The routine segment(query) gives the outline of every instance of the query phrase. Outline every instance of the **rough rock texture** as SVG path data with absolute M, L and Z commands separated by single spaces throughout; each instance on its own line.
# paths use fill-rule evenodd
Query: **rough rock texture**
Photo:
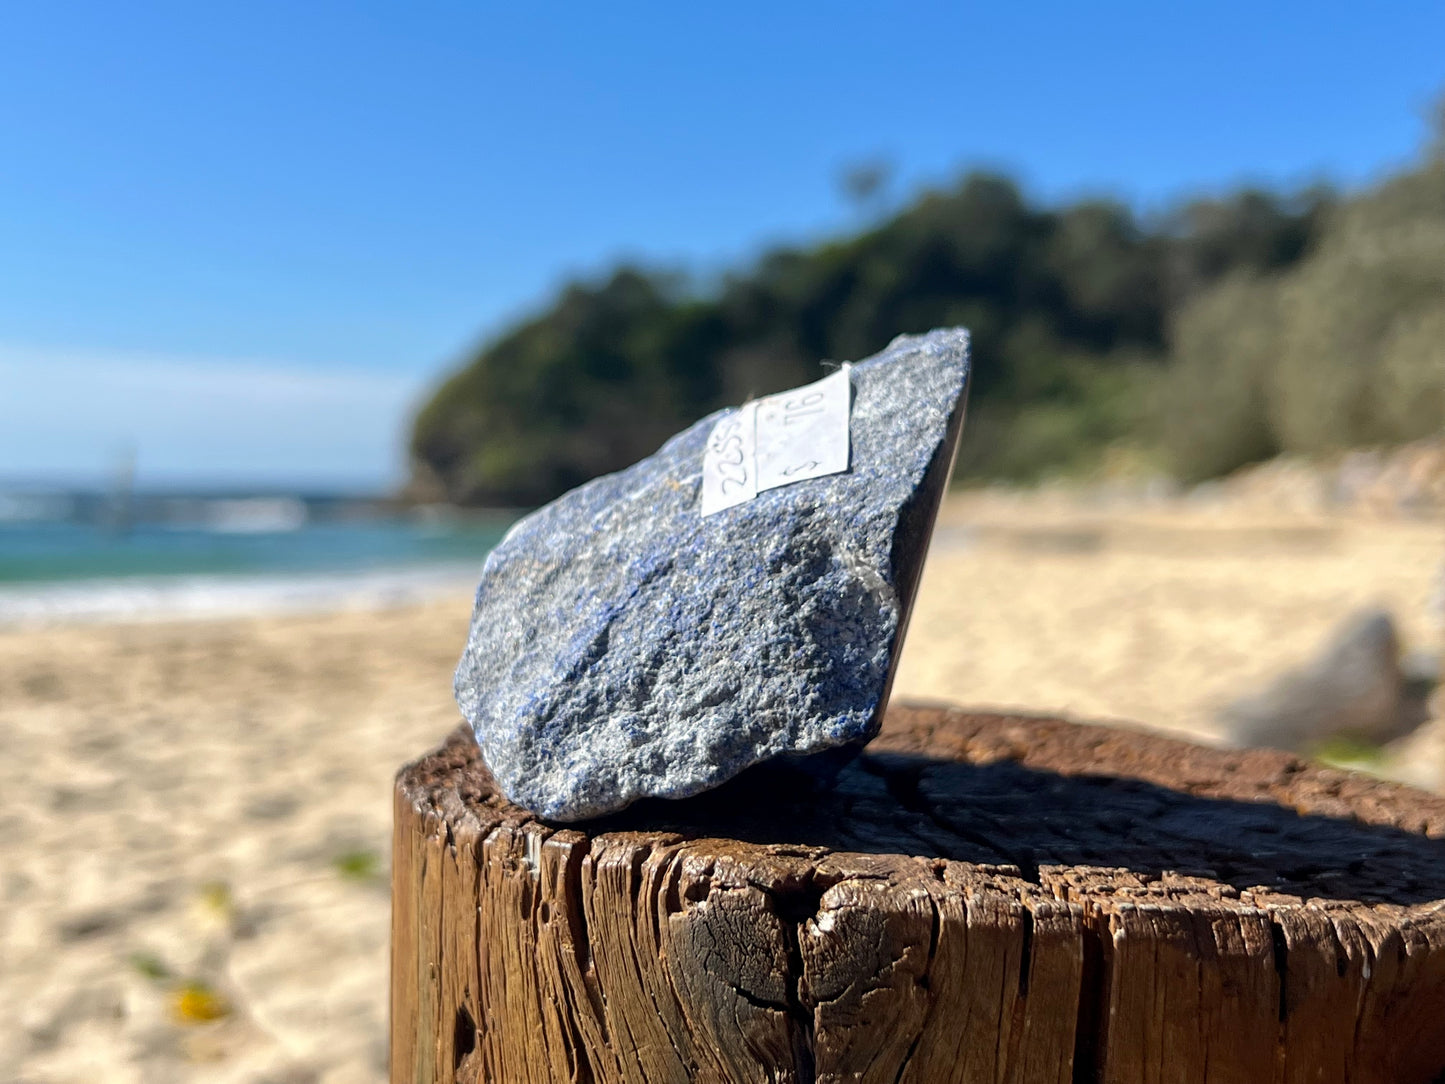
M 512 801 L 552 820 L 576 820 L 615 811 L 642 797 L 684 797 L 718 785 L 751 765 L 785 754 L 810 754 L 870 738 L 877 729 L 937 507 L 961 428 L 968 373 L 967 332 L 951 330 L 897 339 L 886 351 L 854 367 L 850 470 L 764 492 L 746 503 L 703 519 L 698 505 L 704 444 L 722 412 L 704 419 L 628 470 L 596 479 L 520 521 L 486 561 L 456 685 L 457 699 L 502 790 Z

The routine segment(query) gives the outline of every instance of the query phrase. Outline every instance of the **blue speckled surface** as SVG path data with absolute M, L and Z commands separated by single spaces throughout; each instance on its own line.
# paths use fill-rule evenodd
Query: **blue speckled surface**
M 886 691 L 900 613 L 893 544 L 901 513 L 919 486 L 966 388 L 969 337 L 960 329 L 901 338 L 854 369 L 850 471 L 767 491 L 753 500 L 703 519 L 699 507 L 703 448 L 720 412 L 700 421 L 632 468 L 587 483 L 517 523 L 485 563 L 467 645 L 456 675 L 456 697 L 500 786 L 509 799 L 550 820 L 577 820 L 615 811 L 644 796 L 681 798 L 717 785 L 753 764 L 784 754 L 806 754 L 871 737 L 876 707 Z

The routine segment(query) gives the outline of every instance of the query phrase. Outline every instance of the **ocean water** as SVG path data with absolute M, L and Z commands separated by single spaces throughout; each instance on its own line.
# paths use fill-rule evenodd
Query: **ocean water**
M 0 625 L 40 621 L 160 619 L 395 605 L 472 589 L 486 556 L 516 517 L 504 514 L 430 520 L 359 514 L 317 517 L 304 501 L 211 500 L 191 502 L 183 516 L 118 525 L 101 517 L 0 519 Z

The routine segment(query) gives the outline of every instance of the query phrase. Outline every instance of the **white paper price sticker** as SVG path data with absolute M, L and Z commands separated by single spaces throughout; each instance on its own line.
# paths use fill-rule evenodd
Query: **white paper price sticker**
M 848 364 L 836 373 L 804 387 L 766 397 L 745 405 L 716 424 L 705 449 L 703 468 L 702 515 L 706 516 L 752 499 L 760 492 L 796 482 L 847 471 L 849 462 L 849 427 L 851 388 Z

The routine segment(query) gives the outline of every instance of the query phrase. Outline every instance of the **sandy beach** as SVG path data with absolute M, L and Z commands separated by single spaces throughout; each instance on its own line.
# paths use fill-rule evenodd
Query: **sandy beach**
M 465 634 L 470 597 L 463 589 L 447 601 L 379 611 L 189 622 L 38 627 L 0 631 L 0 1073 L 0 1082 L 371 1082 L 385 1079 L 390 781 L 396 767 L 438 742 L 457 722 L 449 678 Z M 1310 654 L 1334 625 L 1359 606 L 1380 603 L 1394 611 L 1409 648 L 1440 649 L 1440 631 L 1429 602 L 1445 551 L 1445 523 L 1223 509 L 1167 502 L 1115 510 L 1052 496 L 978 493 L 952 499 L 943 512 L 894 695 L 1139 722 L 1210 740 L 1217 706 Z M 1442 768 L 1429 733 L 1401 753 L 1400 772 L 1438 787 Z

